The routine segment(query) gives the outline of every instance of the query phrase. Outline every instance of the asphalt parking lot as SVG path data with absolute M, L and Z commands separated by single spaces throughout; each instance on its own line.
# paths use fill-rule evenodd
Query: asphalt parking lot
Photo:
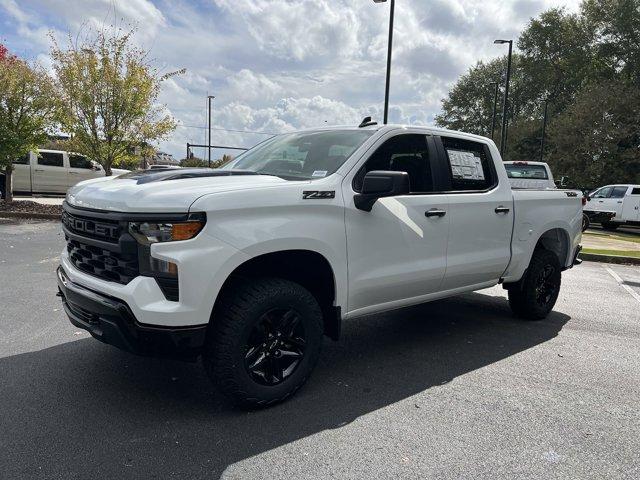
M 498 288 L 400 311 L 346 322 L 340 342 L 326 340 L 320 363 L 309 383 L 290 401 L 266 410 L 248 413 L 235 409 L 214 391 L 200 365 L 135 357 L 98 342 L 69 324 L 56 297 L 54 270 L 64 240 L 56 223 L 0 221 L 0 478 L 251 478 L 427 478 L 640 479 L 640 267 L 586 263 L 564 274 L 561 296 L 553 314 L 543 322 L 526 323 L 511 317 L 504 290 Z

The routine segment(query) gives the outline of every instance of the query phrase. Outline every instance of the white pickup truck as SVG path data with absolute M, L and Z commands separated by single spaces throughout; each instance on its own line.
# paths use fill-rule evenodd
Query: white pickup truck
M 58 271 L 59 294 L 71 322 L 100 340 L 135 353 L 193 359 L 202 356 L 208 374 L 223 392 L 245 407 L 267 406 L 291 395 L 307 380 L 318 359 L 323 335 L 337 339 L 344 320 L 503 284 L 515 315 L 531 320 L 544 318 L 552 309 L 560 291 L 561 271 L 572 267 L 580 250 L 582 206 L 580 193 L 562 190 L 512 190 L 495 143 L 483 137 L 425 127 L 378 125 L 365 121 L 360 127 L 335 127 L 279 135 L 256 146 L 220 170 L 190 169 L 133 172 L 119 177 L 85 181 L 69 190 L 64 206 L 63 227 L 67 242 Z
M 82 155 L 56 150 L 41 150 L 33 151 L 13 162 L 13 170 L 12 180 L 14 193 L 33 193 L 64 194 L 68 188 L 82 181 L 105 176 L 105 171 L 99 164 L 86 158 Z M 112 175 L 116 176 L 130 171 L 121 169 L 112 169 Z

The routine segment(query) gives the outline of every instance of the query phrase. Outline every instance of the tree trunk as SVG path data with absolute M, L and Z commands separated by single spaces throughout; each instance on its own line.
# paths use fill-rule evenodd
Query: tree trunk
M 109 163 L 108 163 L 104 165 L 105 175 L 106 176 L 111 176 L 112 174 L 111 164 Z
M 5 187 L 4 185 L 5 201 L 6 203 L 10 203 L 13 201 L 12 182 L 13 181 L 12 176 L 13 167 L 11 166 L 5 168 Z

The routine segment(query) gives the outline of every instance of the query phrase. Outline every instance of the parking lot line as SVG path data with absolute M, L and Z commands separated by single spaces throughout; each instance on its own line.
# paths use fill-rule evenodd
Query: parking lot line
M 614 271 L 609 267 L 604 267 L 605 269 L 617 282 L 620 285 L 629 293 L 639 302 L 640 302 L 640 295 L 633 290 L 632 288 L 625 284 L 621 277 Z

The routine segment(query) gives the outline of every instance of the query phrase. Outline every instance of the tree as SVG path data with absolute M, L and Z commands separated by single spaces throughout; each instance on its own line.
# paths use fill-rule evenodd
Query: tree
M 132 38 L 135 31 L 109 33 L 105 28 L 96 32 L 91 32 L 80 44 L 69 39 L 67 47 L 61 48 L 52 36 L 51 54 L 57 79 L 56 83 L 62 103 L 61 123 L 64 130 L 70 134 L 69 149 L 83 154 L 101 164 L 110 176 L 112 164 L 127 163 L 134 155 L 135 147 L 165 138 L 176 126 L 174 120 L 157 101 L 162 81 L 185 70 L 162 75 L 147 62 L 147 52 L 133 46 Z
M 198 157 L 192 156 L 189 159 L 180 159 L 180 166 L 184 167 L 188 167 L 205 168 L 209 166 L 208 160 L 202 159 Z M 225 154 L 221 159 L 212 160 L 211 164 L 211 168 L 218 168 L 233 160 L 232 156 Z
M 53 128 L 55 119 L 55 97 L 52 84 L 50 79 L 44 70 L 36 65 L 31 66 L 26 62 L 8 53 L 5 47 L 0 44 L 0 94 L 0 167 L 3 171 L 5 176 L 5 194 L 7 203 L 12 201 L 12 183 L 13 161 L 26 154 L 47 139 L 47 132 Z

